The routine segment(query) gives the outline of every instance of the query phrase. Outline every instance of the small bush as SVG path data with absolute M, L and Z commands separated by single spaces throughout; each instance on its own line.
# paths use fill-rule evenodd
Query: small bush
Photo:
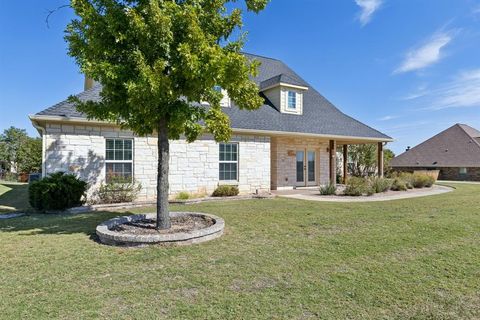
M 427 184 L 424 186 L 428 187 L 432 187 L 433 185 L 436 181 L 435 177 L 431 176 L 432 175 L 427 175 L 428 179 L 427 180 Z
M 141 189 L 141 184 L 134 181 L 130 179 L 126 179 L 122 177 L 112 177 L 110 181 L 106 184 L 102 184 L 96 194 L 96 198 L 98 198 L 98 203 L 106 204 L 132 202 L 135 200 L 138 194 Z
M 435 180 L 432 176 L 424 174 L 413 174 L 413 185 L 416 189 L 417 188 L 431 187 L 435 181 Z
M 413 189 L 414 187 L 414 175 L 411 173 L 405 172 L 403 172 L 398 175 L 398 178 L 404 181 L 406 185 L 407 189 Z
M 391 188 L 393 181 L 392 179 L 383 178 L 377 177 L 375 177 L 370 180 L 372 189 L 373 189 L 375 193 L 380 193 L 388 191 Z
M 372 188 L 370 183 L 369 182 L 366 178 L 354 177 L 350 177 L 347 181 L 346 186 L 344 192 L 345 195 L 350 196 L 360 196 L 364 194 L 371 195 L 374 193 L 373 188 Z
M 390 189 L 393 191 L 405 191 L 408 189 L 407 184 L 403 179 L 399 178 L 395 178 L 393 181 L 392 185 Z
M 335 185 L 329 183 L 329 184 L 320 187 L 320 194 L 323 195 L 335 195 L 336 193 L 336 189 L 337 189 Z
M 214 191 L 212 195 L 214 197 L 223 197 L 236 196 L 239 194 L 239 190 L 237 186 L 229 185 L 219 185 Z
M 176 195 L 176 200 L 188 200 L 190 198 L 190 194 L 187 192 L 181 192 Z
M 59 172 L 34 182 L 29 187 L 29 202 L 32 207 L 40 212 L 53 211 L 59 211 L 82 205 L 87 187 L 87 183 L 83 181 L 71 174 L 66 174 L 63 172 Z

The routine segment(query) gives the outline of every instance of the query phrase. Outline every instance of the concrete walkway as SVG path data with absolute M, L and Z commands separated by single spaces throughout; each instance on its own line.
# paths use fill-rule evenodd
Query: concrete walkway
M 448 184 L 452 183 L 453 184 L 470 184 L 479 185 L 480 183 L 480 181 L 455 181 L 441 180 L 437 180 L 437 183 Z
M 435 185 L 431 188 L 415 189 L 404 191 L 390 191 L 383 193 L 375 194 L 371 196 L 366 196 L 356 197 L 339 195 L 335 196 L 326 196 L 320 195 L 318 188 L 311 189 L 276 191 L 271 192 L 280 197 L 312 201 L 337 202 L 367 202 L 386 201 L 436 195 L 446 193 L 454 190 L 455 189 L 445 186 Z

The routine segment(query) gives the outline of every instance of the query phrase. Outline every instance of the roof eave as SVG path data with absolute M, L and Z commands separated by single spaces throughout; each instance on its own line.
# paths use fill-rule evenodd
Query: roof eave
M 313 137 L 329 139 L 332 140 L 349 141 L 361 143 L 370 142 L 393 142 L 394 139 L 385 137 L 385 138 L 354 136 L 349 136 L 325 134 L 319 134 L 299 132 L 276 131 L 268 130 L 246 129 L 233 127 L 232 130 L 237 133 L 256 134 L 264 135 L 283 136 Z M 86 123 L 104 125 L 117 125 L 111 122 L 96 120 L 90 120 L 85 118 L 43 115 L 29 115 L 29 119 L 33 122 L 42 121 L 63 122 L 76 123 Z

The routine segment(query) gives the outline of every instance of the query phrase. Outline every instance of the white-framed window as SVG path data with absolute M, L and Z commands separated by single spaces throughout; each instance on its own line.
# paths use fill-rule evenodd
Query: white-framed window
M 218 92 L 222 94 L 222 98 L 220 102 L 220 106 L 223 107 L 230 107 L 231 105 L 231 101 L 228 95 L 228 92 L 218 85 L 215 85 L 213 89 Z
M 238 143 L 219 143 L 219 181 L 238 181 Z
M 117 178 L 121 179 L 125 179 L 125 181 L 132 181 L 133 177 L 133 139 L 106 139 L 106 181 L 109 182 Z
M 466 167 L 463 167 L 459 168 L 459 174 L 464 175 L 468 174 L 467 173 L 467 169 Z
M 297 95 L 295 91 L 288 91 L 287 96 L 287 108 L 293 110 L 295 110 L 297 106 Z

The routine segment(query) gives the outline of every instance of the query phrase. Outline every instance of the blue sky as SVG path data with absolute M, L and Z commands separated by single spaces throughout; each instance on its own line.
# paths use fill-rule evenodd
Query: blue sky
M 250 34 L 244 51 L 279 58 L 287 63 L 326 97 L 344 112 L 390 135 L 397 140 L 389 146 L 397 153 L 458 122 L 480 127 L 480 0 L 272 0 L 267 9 L 258 15 L 248 14 L 245 19 L 245 28 Z M 73 60 L 66 53 L 63 31 L 73 13 L 68 9 L 60 10 L 50 18 L 50 29 L 44 24 L 48 10 L 66 4 L 67 0 L 0 1 L 0 130 L 13 126 L 26 128 L 31 135 L 37 134 L 26 117 L 66 98 L 70 94 L 80 92 L 83 87 L 83 78 Z

